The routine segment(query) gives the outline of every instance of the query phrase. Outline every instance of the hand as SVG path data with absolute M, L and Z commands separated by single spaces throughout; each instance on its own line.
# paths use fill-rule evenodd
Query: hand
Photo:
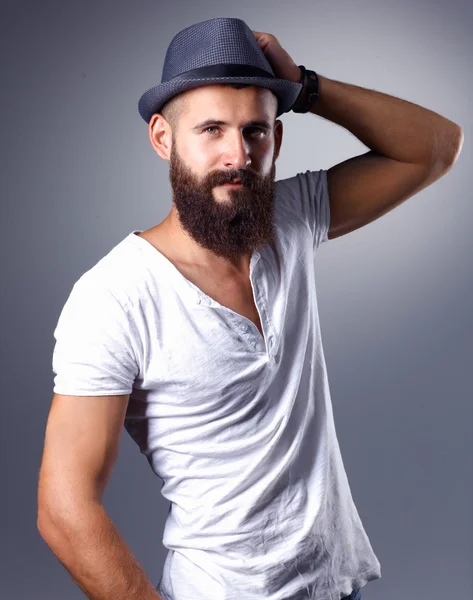
M 255 37 L 266 58 L 270 64 L 276 77 L 299 83 L 301 78 L 301 71 L 287 52 L 283 49 L 274 35 L 268 33 L 253 31 Z

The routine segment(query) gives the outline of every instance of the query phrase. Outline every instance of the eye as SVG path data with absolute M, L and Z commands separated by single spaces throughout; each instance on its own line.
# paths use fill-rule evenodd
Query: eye
M 254 126 L 255 127 L 251 127 L 247 128 L 247 131 L 253 132 L 257 132 L 261 134 L 265 135 L 266 132 L 262 129 L 260 127 Z
M 266 131 L 259 127 L 255 126 L 253 127 L 249 127 L 245 129 L 245 133 L 252 135 L 257 135 L 257 137 L 261 137 L 266 135 Z M 212 135 L 212 132 L 215 131 L 219 130 L 219 127 L 215 126 L 209 126 L 202 130 L 206 133 L 209 133 L 209 135 Z

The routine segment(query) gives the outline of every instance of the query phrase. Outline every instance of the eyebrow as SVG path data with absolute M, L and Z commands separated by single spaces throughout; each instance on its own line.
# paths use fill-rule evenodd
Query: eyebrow
M 193 131 L 199 130 L 203 128 L 215 125 L 230 125 L 230 123 L 225 121 L 210 118 L 198 124 L 190 129 Z M 265 120 L 253 120 L 244 124 L 244 128 L 255 127 L 261 127 L 270 130 L 272 126 Z

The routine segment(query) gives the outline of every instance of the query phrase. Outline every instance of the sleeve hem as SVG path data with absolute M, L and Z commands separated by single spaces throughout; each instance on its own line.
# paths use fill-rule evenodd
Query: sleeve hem
M 54 387 L 53 392 L 60 395 L 81 396 L 102 396 L 121 395 L 130 394 L 132 390 L 125 389 L 117 390 L 99 390 L 93 391 L 89 389 L 77 390 L 78 389 L 69 390 L 67 389 Z

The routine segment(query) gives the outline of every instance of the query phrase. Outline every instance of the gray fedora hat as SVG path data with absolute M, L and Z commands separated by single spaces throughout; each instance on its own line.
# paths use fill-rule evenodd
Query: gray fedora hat
M 235 82 L 263 87 L 271 90 L 278 98 L 277 117 L 290 110 L 298 98 L 302 84 L 276 78 L 272 69 L 249 26 L 243 20 L 236 18 L 215 18 L 189 26 L 175 35 L 167 49 L 161 79 L 161 83 L 147 90 L 141 97 L 138 104 L 139 113 L 148 124 L 152 115 L 160 111 L 164 104 L 172 97 L 187 90 L 205 85 Z

